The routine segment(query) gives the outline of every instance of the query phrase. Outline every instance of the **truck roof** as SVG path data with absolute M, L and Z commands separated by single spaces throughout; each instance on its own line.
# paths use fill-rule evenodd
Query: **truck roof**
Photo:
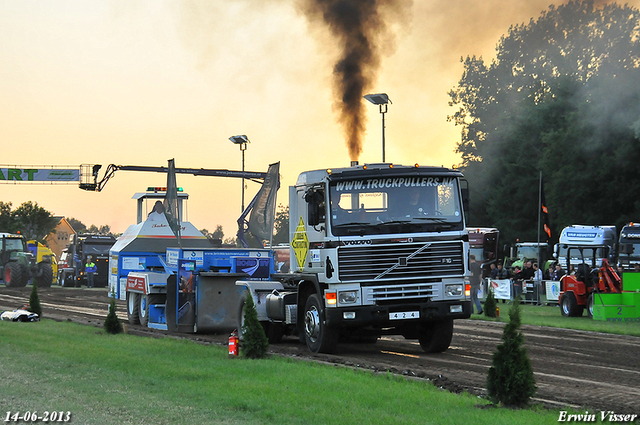
M 608 240 L 613 242 L 616 238 L 616 227 L 612 225 L 593 226 L 589 225 L 573 225 L 564 228 L 560 234 L 559 243 L 561 244 L 602 245 Z
M 4 232 L 0 232 L 0 237 L 5 238 L 24 238 L 24 236 L 20 234 L 13 234 Z
M 398 164 L 384 163 L 373 163 L 371 164 L 355 165 L 350 167 L 334 168 L 307 171 L 300 174 L 297 181 L 296 185 L 304 185 L 309 183 L 320 182 L 331 177 L 348 178 L 379 177 L 380 173 L 391 174 L 399 176 L 406 175 L 427 175 L 431 176 L 438 175 L 453 177 L 461 177 L 464 175 L 459 171 L 443 167 L 429 166 L 420 166 L 416 164 L 412 166 L 407 166 Z

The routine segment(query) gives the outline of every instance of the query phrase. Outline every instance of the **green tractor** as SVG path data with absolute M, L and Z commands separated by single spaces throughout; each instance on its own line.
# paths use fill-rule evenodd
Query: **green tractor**
M 0 275 L 7 287 L 24 287 L 32 277 L 39 287 L 50 287 L 53 279 L 53 273 L 51 261 L 51 257 L 45 256 L 42 262 L 37 263 L 36 258 L 28 249 L 26 240 L 23 236 L 18 234 L 0 233 L 1 242 L 0 259 Z

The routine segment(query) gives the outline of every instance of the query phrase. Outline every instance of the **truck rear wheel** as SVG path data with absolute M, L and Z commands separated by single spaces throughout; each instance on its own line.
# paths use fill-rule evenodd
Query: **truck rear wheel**
M 562 316 L 567 317 L 577 317 L 582 316 L 583 311 L 583 307 L 578 306 L 576 298 L 574 292 L 568 292 L 563 294 L 560 300 L 560 305 Z
M 127 304 L 127 308 L 128 322 L 131 324 L 140 324 L 139 317 L 139 311 L 138 313 L 139 306 L 139 302 L 138 298 L 139 294 L 130 292 L 127 292 L 126 298 Z
M 138 311 L 139 323 L 144 326 L 148 326 L 149 306 L 149 300 L 147 294 L 138 294 L 139 306 Z
M 304 324 L 304 331 L 306 343 L 310 351 L 317 353 L 332 353 L 336 350 L 339 337 L 338 330 L 330 327 L 325 324 L 324 312 L 319 294 L 313 294 L 308 297 L 305 307 Z
M 449 348 L 453 334 L 453 320 L 446 320 L 446 321 L 434 323 L 430 325 L 426 324 L 419 330 L 419 335 L 418 339 L 421 347 L 426 353 L 438 353 L 443 352 Z
M 42 288 L 47 287 L 51 287 L 53 280 L 53 271 L 52 267 L 50 263 L 41 263 L 39 266 L 39 271 L 38 276 L 34 279 L 38 287 Z
M 13 262 L 11 262 L 5 265 L 4 272 L 4 277 L 3 275 L 5 286 L 10 287 L 17 287 L 22 286 L 21 284 L 23 276 L 22 275 L 22 269 L 20 265 Z
M 62 275 L 61 276 L 60 285 L 64 287 L 70 287 L 75 286 L 75 279 L 72 271 L 63 271 Z

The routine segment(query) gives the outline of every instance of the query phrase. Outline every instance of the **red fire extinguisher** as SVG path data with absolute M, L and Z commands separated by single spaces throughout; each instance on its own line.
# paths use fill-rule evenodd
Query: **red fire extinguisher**
M 239 339 L 238 337 L 237 330 L 234 330 L 231 334 L 229 338 L 229 356 L 238 356 L 239 352 Z

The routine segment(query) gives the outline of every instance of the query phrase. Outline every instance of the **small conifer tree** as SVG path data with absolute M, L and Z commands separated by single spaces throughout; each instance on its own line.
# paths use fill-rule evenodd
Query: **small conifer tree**
M 528 404 L 530 398 L 534 396 L 537 389 L 533 372 L 524 344 L 524 337 L 519 330 L 521 322 L 519 297 L 513 303 L 509 311 L 510 322 L 504 328 L 502 339 L 503 343 L 499 345 L 493 355 L 492 365 L 488 371 L 487 380 L 488 397 L 495 403 L 499 403 L 508 407 L 522 407 Z
M 37 314 L 40 319 L 42 316 L 42 309 L 37 291 L 37 285 L 34 280 L 32 289 L 29 300 L 29 304 L 27 310 Z
M 493 293 L 493 288 L 488 284 L 487 292 L 487 296 L 484 305 L 484 312 L 485 316 L 495 318 L 497 315 L 497 305 L 496 300 Z
M 121 323 L 116 314 L 116 310 L 117 308 L 115 300 L 115 293 L 113 290 L 111 294 L 111 299 L 108 311 L 108 314 L 106 318 L 103 326 L 106 331 L 111 334 L 117 334 L 123 332 L 123 327 Z
M 244 323 L 242 327 L 242 348 L 241 353 L 244 357 L 257 359 L 267 357 L 268 340 L 264 330 L 258 319 L 254 302 L 252 296 L 247 296 L 245 303 L 244 314 Z

